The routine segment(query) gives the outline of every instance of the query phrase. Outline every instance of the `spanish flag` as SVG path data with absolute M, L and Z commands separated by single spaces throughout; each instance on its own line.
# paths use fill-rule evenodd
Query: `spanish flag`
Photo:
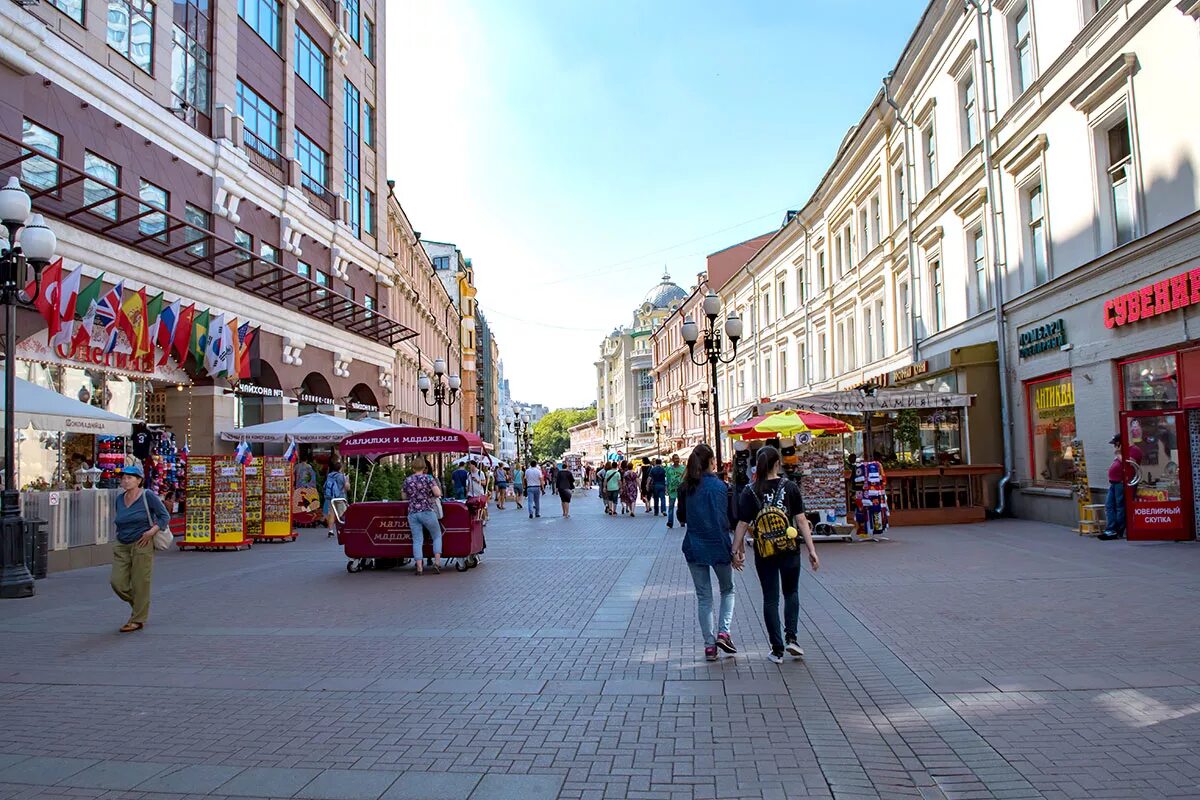
M 145 289 L 142 288 L 125 299 L 121 307 L 121 318 L 119 325 L 128 338 L 132 353 L 135 358 L 140 358 L 151 352 L 151 345 L 149 339 L 147 319 L 147 301 Z

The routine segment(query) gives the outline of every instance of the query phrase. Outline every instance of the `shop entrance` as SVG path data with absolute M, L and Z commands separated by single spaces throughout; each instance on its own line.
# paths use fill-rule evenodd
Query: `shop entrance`
M 1131 540 L 1154 541 L 1189 540 L 1195 536 L 1187 421 L 1180 407 L 1178 360 L 1175 352 L 1121 362 L 1122 409 L 1120 414 L 1122 453 L 1127 466 L 1126 505 L 1127 538 Z

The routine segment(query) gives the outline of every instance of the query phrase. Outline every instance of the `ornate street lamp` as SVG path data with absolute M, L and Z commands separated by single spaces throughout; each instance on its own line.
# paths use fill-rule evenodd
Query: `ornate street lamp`
M 461 378 L 456 375 L 446 375 L 446 360 L 439 357 L 434 360 L 433 367 L 433 378 L 423 372 L 418 372 L 418 387 L 427 406 L 437 408 L 437 418 L 438 428 L 442 427 L 442 411 L 443 407 L 447 408 L 458 399 L 461 386 Z M 429 394 L 431 387 L 433 391 L 433 400 L 429 400 Z
M 15 480 L 15 388 L 16 312 L 19 307 L 33 307 L 33 298 L 22 296 L 22 287 L 28 282 L 31 271 L 35 297 L 41 294 L 41 272 L 54 257 L 57 244 L 56 236 L 45 224 L 41 214 L 31 214 L 31 197 L 22 189 L 18 178 L 12 177 L 0 192 L 0 220 L 7 233 L 6 240 L 0 247 L 0 299 L 5 309 L 4 376 L 4 484 L 0 502 L 0 598 L 24 598 L 35 594 L 33 578 L 25 563 L 25 537 L 27 522 L 21 516 L 18 491 Z
M 517 456 L 517 462 L 522 465 L 528 460 L 531 440 L 530 419 L 527 413 L 517 414 L 514 408 L 514 415 L 505 420 L 510 430 L 514 432 L 518 449 Z
M 717 370 L 718 363 L 729 364 L 736 358 L 737 344 L 742 335 L 743 328 L 741 318 L 735 313 L 730 313 L 725 322 L 725 333 L 733 347 L 727 358 L 722 355 L 721 331 L 716 323 L 721 310 L 721 299 L 710 289 L 703 301 L 705 324 L 702 332 L 697 323 L 690 318 L 685 319 L 682 328 L 682 336 L 688 347 L 690 356 L 694 364 L 701 366 L 707 361 L 710 367 L 711 386 L 710 386 L 715 452 L 719 472 L 723 472 L 724 465 L 722 460 Z M 703 351 L 701 359 L 697 359 L 695 353 L 696 345 L 703 333 Z
M 689 402 L 693 414 L 701 417 L 702 421 L 702 431 L 707 431 L 708 425 L 709 401 L 707 389 L 699 389 Z

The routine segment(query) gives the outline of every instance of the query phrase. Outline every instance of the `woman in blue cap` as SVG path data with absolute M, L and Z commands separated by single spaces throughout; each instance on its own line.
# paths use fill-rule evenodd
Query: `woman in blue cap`
M 148 618 L 155 548 L 154 537 L 158 532 L 169 528 L 170 516 L 162 501 L 152 492 L 143 488 L 144 474 L 140 465 L 127 465 L 120 470 L 120 486 L 123 491 L 116 497 L 114 520 L 116 540 L 113 546 L 113 559 L 111 582 L 114 593 L 131 606 L 131 617 L 119 630 L 124 633 L 142 630 Z

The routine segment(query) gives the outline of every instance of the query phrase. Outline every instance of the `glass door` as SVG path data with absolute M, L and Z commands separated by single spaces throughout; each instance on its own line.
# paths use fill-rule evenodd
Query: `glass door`
M 1193 538 L 1193 516 L 1191 512 L 1190 469 L 1187 460 L 1186 425 L 1181 413 L 1126 412 L 1122 416 L 1122 446 L 1130 478 L 1126 486 L 1127 534 L 1129 540 L 1185 540 Z

